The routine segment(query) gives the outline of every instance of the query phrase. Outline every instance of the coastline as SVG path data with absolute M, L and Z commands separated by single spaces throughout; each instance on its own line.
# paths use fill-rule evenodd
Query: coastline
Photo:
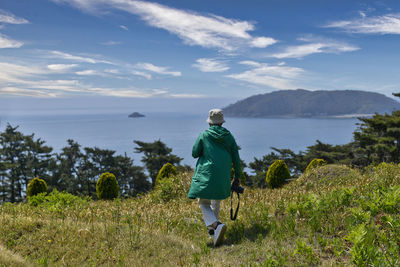
M 371 117 L 375 114 L 360 114 L 356 113 L 358 114 L 353 114 L 333 115 L 313 115 L 305 116 L 307 115 L 300 116 L 302 115 L 281 115 L 261 116 L 239 116 L 225 115 L 225 117 L 230 118 L 241 118 L 262 119 L 351 119 L 363 117 Z

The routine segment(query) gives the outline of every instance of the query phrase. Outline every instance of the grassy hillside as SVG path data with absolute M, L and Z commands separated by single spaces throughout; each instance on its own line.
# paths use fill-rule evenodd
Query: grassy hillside
M 229 200 L 223 202 L 221 219 L 228 224 L 225 243 L 214 249 L 203 224 L 200 210 L 196 202 L 185 198 L 190 181 L 191 174 L 182 174 L 165 182 L 155 191 L 141 198 L 111 201 L 92 201 L 61 193 L 54 193 L 47 197 L 39 196 L 30 203 L 5 204 L 0 207 L 0 265 L 9 266 L 48 265 L 53 266 L 99 266 L 281 266 L 306 266 L 315 265 L 332 266 L 353 264 L 362 266 L 369 265 L 400 266 L 400 166 L 382 163 L 377 169 L 369 169 L 362 173 L 344 166 L 330 165 L 311 171 L 280 189 L 247 189 L 242 199 L 238 221 L 232 222 L 229 218 Z

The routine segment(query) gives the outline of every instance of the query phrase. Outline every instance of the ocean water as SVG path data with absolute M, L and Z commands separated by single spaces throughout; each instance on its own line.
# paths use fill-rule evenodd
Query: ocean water
M 152 142 L 159 139 L 173 149 L 172 153 L 184 158 L 183 163 L 188 165 L 195 166 L 196 160 L 191 157 L 192 146 L 200 132 L 208 128 L 206 121 L 207 115 L 202 114 L 162 113 L 147 113 L 145 118 L 128 118 L 127 114 L 110 114 L 64 115 L 60 114 L 54 115 L 35 115 L 5 116 L 1 117 L 0 130 L 4 130 L 7 122 L 14 126 L 19 126 L 19 130 L 25 134 L 35 133 L 36 138 L 40 137 L 58 153 L 67 143 L 67 139 L 73 139 L 84 147 L 97 147 L 115 150 L 117 154 L 126 154 L 134 159 L 135 164 L 140 165 L 141 154 L 134 153 L 134 145 L 133 140 Z M 358 120 L 354 118 L 336 119 L 294 118 L 290 119 L 272 118 L 227 118 L 224 126 L 231 131 L 241 149 L 239 153 L 242 159 L 247 163 L 253 161 L 255 157 L 259 158 L 271 151 L 271 147 L 288 148 L 296 152 L 314 144 L 316 140 L 332 144 L 345 144 L 352 140 L 352 133 L 357 127 Z

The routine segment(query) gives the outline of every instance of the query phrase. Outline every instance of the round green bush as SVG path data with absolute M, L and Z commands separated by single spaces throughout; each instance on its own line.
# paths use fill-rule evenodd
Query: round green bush
M 284 184 L 286 180 L 290 179 L 290 173 L 288 168 L 286 164 L 283 160 L 276 160 L 269 168 L 266 177 L 266 182 L 267 186 L 271 188 L 275 188 L 279 187 Z
M 306 172 L 312 169 L 326 165 L 327 165 L 327 163 L 324 159 L 320 159 L 316 158 L 312 160 L 307 167 L 305 171 Z
M 47 191 L 47 186 L 46 182 L 42 179 L 35 177 L 28 183 L 27 190 L 27 196 L 28 198 L 32 196 L 34 196 L 41 193 L 46 193 Z
M 114 174 L 107 172 L 106 172 L 102 174 L 101 175 L 96 184 L 96 193 L 98 198 L 101 199 L 108 200 L 113 199 L 118 197 L 119 193 L 119 188 L 118 183 Z
M 159 171 L 156 178 L 156 185 L 159 184 L 160 181 L 165 178 L 169 178 L 177 175 L 177 171 L 175 167 L 171 163 L 167 163 L 163 165 L 163 166 Z

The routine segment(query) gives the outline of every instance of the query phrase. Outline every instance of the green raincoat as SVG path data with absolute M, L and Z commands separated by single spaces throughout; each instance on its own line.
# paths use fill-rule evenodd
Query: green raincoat
M 228 130 L 221 126 L 211 126 L 209 129 L 201 133 L 194 145 L 192 151 L 192 156 L 198 159 L 192 179 L 188 197 L 192 199 L 196 198 L 211 199 L 224 199 L 230 196 L 231 174 L 232 162 L 234 168 L 235 178 L 241 178 L 241 164 L 238 152 L 238 148 L 234 138 Z

